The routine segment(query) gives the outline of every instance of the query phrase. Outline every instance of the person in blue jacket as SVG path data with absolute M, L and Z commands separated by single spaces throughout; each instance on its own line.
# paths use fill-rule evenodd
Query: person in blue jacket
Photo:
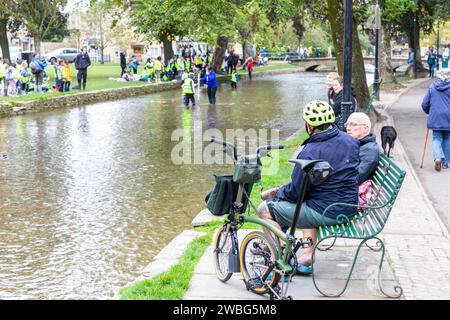
M 299 153 L 296 159 L 313 160 L 325 160 L 332 166 L 333 172 L 327 179 L 319 185 L 311 185 L 307 191 L 305 199 L 300 212 L 300 216 L 295 227 L 303 229 L 303 237 L 311 237 L 314 245 L 317 241 L 316 228 L 323 225 L 333 225 L 338 224 L 337 217 L 342 214 L 350 218 L 356 214 L 356 207 L 346 206 L 334 206 L 322 216 L 324 211 L 329 205 L 339 202 L 354 205 L 358 204 L 358 177 L 359 155 L 359 142 L 348 134 L 339 130 L 335 124 L 335 117 L 333 109 L 326 101 L 315 100 L 308 103 L 303 110 L 303 117 L 309 138 L 302 143 L 303 148 Z M 291 176 L 291 181 L 285 185 L 265 191 L 260 197 L 264 200 L 258 209 L 258 215 L 285 230 L 292 226 L 296 203 L 301 193 L 300 189 L 303 173 L 296 165 Z M 304 248 L 298 259 L 298 268 L 297 273 L 306 274 L 311 274 L 312 255 L 313 245 L 309 248 Z M 264 230 L 267 235 L 271 236 L 270 231 Z
M 41 53 L 37 52 L 33 54 L 33 57 L 30 64 L 31 70 L 31 71 L 35 77 L 35 93 L 43 93 L 42 87 L 45 69 L 47 65 L 47 62 L 41 58 L 40 54 Z
M 211 66 L 207 66 L 207 72 L 204 77 L 201 78 L 200 81 L 206 82 L 207 86 L 207 91 L 209 102 L 210 104 L 215 105 L 216 103 L 216 93 L 218 86 L 218 82 L 216 76 L 216 74 Z
M 447 169 L 450 158 L 450 70 L 443 70 L 438 73 L 439 79 L 430 86 L 427 93 L 422 102 L 422 108 L 425 113 L 428 114 L 427 127 L 433 131 L 433 156 L 435 168 L 436 171 L 441 171 L 441 168 Z

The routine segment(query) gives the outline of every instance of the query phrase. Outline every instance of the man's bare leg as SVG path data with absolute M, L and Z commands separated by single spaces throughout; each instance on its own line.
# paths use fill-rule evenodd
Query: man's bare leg
M 275 221 L 273 219 L 271 215 L 268 207 L 266 201 L 263 201 L 258 208 L 257 211 L 258 216 L 263 219 L 270 222 L 271 223 L 276 227 L 279 228 L 281 228 L 279 224 Z M 274 236 L 273 236 L 271 231 L 270 231 L 266 228 L 263 227 L 263 232 L 267 235 L 273 240 L 275 240 Z
M 316 229 L 303 229 L 302 231 L 305 238 L 309 237 L 312 239 L 312 243 L 311 247 L 305 248 L 302 250 L 302 254 L 299 256 L 298 260 L 299 264 L 306 266 L 310 266 L 312 263 L 312 253 L 315 245 L 317 241 L 317 236 Z

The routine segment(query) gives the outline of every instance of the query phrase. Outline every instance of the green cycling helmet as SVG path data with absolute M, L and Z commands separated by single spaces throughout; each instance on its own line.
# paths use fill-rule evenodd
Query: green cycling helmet
M 334 112 L 332 108 L 326 101 L 318 100 L 314 100 L 305 105 L 303 112 L 303 118 L 309 125 L 313 127 L 317 127 L 329 123 L 335 123 L 335 116 Z

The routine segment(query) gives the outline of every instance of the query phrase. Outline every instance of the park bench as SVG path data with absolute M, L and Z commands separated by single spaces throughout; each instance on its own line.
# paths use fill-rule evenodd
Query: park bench
M 324 215 L 332 206 L 351 206 L 358 207 L 358 214 L 350 219 L 343 215 L 338 216 L 338 221 L 342 224 L 331 226 L 322 226 L 317 229 L 317 242 L 314 248 L 313 255 L 312 275 L 315 288 L 323 295 L 329 297 L 337 297 L 343 294 L 347 288 L 350 279 L 359 253 L 361 249 L 364 245 L 373 251 L 381 252 L 381 259 L 378 268 L 377 282 L 381 293 L 388 297 L 397 298 L 402 295 L 402 288 L 398 285 L 394 286 L 395 295 L 389 295 L 383 289 L 381 283 L 381 272 L 385 251 L 384 241 L 377 236 L 383 229 L 388 219 L 403 181 L 406 173 L 384 154 L 380 153 L 380 157 L 379 164 L 372 179 L 373 191 L 370 204 L 369 206 L 361 207 L 354 205 L 339 203 L 332 204 L 324 211 Z M 356 251 L 350 270 L 343 289 L 338 294 L 328 294 L 319 288 L 317 284 L 314 272 L 314 263 L 316 250 L 325 251 L 330 250 L 339 238 L 359 240 L 359 244 Z M 375 240 L 376 243 L 374 247 L 368 243 L 369 240 Z M 330 239 L 332 243 L 327 245 L 323 242 Z

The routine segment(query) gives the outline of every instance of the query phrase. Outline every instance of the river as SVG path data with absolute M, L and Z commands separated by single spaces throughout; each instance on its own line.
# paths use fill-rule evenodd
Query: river
M 196 165 L 175 165 L 171 159 L 171 153 L 178 141 L 171 141 L 171 134 L 179 128 L 190 136 L 213 127 L 222 131 L 233 128 L 278 129 L 281 138 L 285 138 L 304 126 L 301 117 L 302 106 L 309 100 L 326 97 L 324 73 L 299 73 L 260 78 L 239 82 L 237 91 L 230 91 L 229 84 L 222 84 L 218 90 L 216 107 L 208 106 L 205 88 L 201 94 L 199 105 L 193 110 L 183 108 L 180 91 L 169 91 L 151 95 L 66 109 L 0 119 L 0 153 L 8 156 L 8 160 L 0 160 L 0 299 L 110 299 L 123 285 L 134 279 L 140 272 L 167 243 L 183 230 L 188 229 L 193 218 L 204 206 L 204 197 L 214 183 L 212 174 L 229 170 L 230 166 Z

